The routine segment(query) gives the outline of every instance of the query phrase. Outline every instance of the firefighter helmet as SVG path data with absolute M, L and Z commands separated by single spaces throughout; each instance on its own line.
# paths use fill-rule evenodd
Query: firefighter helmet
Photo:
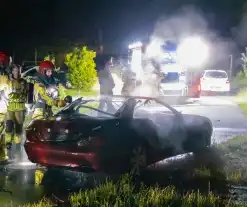
M 52 72 L 55 68 L 54 64 L 50 61 L 42 61 L 41 63 L 40 61 L 38 72 L 44 74 L 46 74 L 44 73 L 48 70 L 52 70 Z
M 4 65 L 8 65 L 9 61 L 9 57 L 5 54 L 6 53 L 0 52 L 0 63 L 1 61 Z

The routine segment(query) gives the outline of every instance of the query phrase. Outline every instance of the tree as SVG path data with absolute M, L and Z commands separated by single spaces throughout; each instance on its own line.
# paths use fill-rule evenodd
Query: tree
M 97 74 L 95 68 L 96 65 L 94 61 L 94 56 L 95 58 L 96 53 L 92 51 L 87 49 L 88 48 L 84 46 L 80 48 L 76 46 L 73 51 L 74 52 L 68 53 L 65 57 L 65 63 L 68 67 L 68 77 L 73 87 L 80 89 L 83 91 L 91 91 L 96 82 L 97 78 Z

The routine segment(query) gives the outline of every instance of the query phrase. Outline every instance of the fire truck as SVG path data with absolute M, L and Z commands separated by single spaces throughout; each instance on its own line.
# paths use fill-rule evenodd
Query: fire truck
M 166 96 L 170 96 L 188 98 L 199 98 L 201 90 L 200 83 L 200 77 L 201 71 L 184 67 L 185 66 L 181 65 L 177 59 L 176 50 L 176 44 L 171 42 L 167 42 L 155 47 L 151 45 L 139 42 L 129 46 L 129 70 L 132 72 L 127 74 L 135 74 L 136 86 L 141 85 L 141 88 L 144 88 L 143 92 L 146 93 L 148 91 L 146 87 L 150 81 L 154 83 L 153 88 L 151 92 L 152 95 L 157 94 L 162 97 Z M 158 75 L 153 72 L 158 70 L 159 71 Z M 141 95 L 147 95 L 142 93 Z M 153 91 L 156 90 L 156 93 Z

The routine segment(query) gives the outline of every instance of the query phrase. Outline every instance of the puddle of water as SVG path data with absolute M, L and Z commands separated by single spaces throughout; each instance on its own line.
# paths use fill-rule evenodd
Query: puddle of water
M 23 147 L 21 147 L 18 151 L 16 146 L 13 146 L 13 151 L 9 154 L 12 159 L 14 159 L 14 162 L 6 166 L 0 166 L 0 206 L 6 207 L 10 206 L 11 207 L 32 202 L 36 202 L 44 196 L 44 191 L 43 186 L 39 186 L 35 185 L 35 173 L 36 165 L 28 161 L 27 156 Z
M 14 169 L 16 170 L 11 169 L 7 169 L 7 171 L 3 172 L 0 173 L 0 206 L 14 206 L 31 202 L 34 202 L 42 198 L 44 194 L 44 191 L 42 186 L 36 186 L 34 182 L 35 180 L 34 174 L 35 170 L 31 169 Z

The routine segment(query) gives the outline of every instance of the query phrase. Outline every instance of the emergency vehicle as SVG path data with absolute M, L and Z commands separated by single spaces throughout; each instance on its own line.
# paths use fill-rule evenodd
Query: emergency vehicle
M 200 78 L 201 72 L 193 69 L 186 68 L 177 61 L 176 54 L 176 44 L 169 42 L 167 42 L 158 48 L 153 48 L 153 50 L 156 54 L 152 56 L 149 54 L 153 52 L 148 49 L 149 45 L 145 45 L 139 42 L 129 46 L 129 59 L 130 67 L 131 71 L 135 73 L 137 81 L 142 82 L 144 85 L 143 78 L 145 77 L 152 78 L 152 72 L 153 68 L 146 65 L 150 59 L 155 60 L 155 62 L 158 66 L 162 76 L 160 80 L 158 89 L 160 96 L 175 96 L 179 97 L 181 96 L 189 98 L 199 98 L 201 90 L 200 83 Z M 145 95 L 144 93 L 140 95 Z

